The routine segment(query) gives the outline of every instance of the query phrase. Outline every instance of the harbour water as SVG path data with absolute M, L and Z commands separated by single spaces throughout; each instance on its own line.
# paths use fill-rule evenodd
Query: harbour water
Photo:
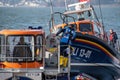
M 49 29 L 49 23 L 51 12 L 49 11 L 51 11 L 49 7 L 36 8 L 30 7 L 15 7 L 17 8 L 9 7 L 0 7 L 0 29 L 24 29 L 28 27 L 28 26 L 32 26 L 36 27 L 39 26 L 43 26 L 44 29 L 47 33 Z M 116 5 L 105 5 L 101 7 L 102 13 L 102 18 L 104 19 L 102 19 L 106 30 L 110 30 L 108 29 L 113 28 L 116 30 L 119 30 L 120 24 L 120 6 Z M 101 22 L 101 16 L 99 6 L 95 6 L 95 10 L 98 16 L 98 19 L 99 17 Z M 53 9 L 55 10 L 53 11 L 58 12 L 64 12 L 65 10 L 65 8 L 63 7 L 58 7 Z

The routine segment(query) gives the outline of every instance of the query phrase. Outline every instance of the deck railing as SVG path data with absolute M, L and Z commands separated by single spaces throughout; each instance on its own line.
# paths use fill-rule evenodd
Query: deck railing
M 119 37 L 115 45 L 115 50 L 119 52 L 120 52 L 120 39 Z

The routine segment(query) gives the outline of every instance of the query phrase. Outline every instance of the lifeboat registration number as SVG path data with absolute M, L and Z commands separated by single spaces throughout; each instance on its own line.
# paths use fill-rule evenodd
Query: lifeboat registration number
M 92 50 L 85 49 L 81 48 L 83 49 L 79 48 L 74 48 L 73 55 L 79 57 L 91 58 L 90 57 L 92 53 Z

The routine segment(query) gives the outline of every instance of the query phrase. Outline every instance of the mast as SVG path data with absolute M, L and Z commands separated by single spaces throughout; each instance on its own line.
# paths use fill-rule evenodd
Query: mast
M 65 0 L 65 2 L 66 12 L 68 10 L 67 1 L 68 0 Z
M 53 14 L 53 8 L 52 1 L 50 0 L 50 2 L 51 14 Z
M 101 6 L 101 1 L 99 0 L 99 6 L 101 19 L 102 21 L 101 20 L 102 26 L 102 32 L 104 36 L 106 34 L 105 31 L 104 23 L 102 22 L 104 22 L 103 19 L 102 11 Z
M 53 13 L 54 13 L 53 9 L 53 5 L 51 0 L 50 1 L 50 6 L 51 14 L 51 18 L 49 22 L 49 30 L 51 34 L 51 25 L 53 29 L 54 25 L 54 18 Z

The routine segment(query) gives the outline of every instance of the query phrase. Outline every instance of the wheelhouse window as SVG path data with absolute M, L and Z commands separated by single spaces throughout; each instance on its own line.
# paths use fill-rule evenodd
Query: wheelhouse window
M 80 26 L 79 29 L 82 33 L 83 32 L 91 32 L 92 30 L 92 24 L 88 23 L 82 23 L 78 25 Z
M 35 58 L 37 61 L 41 61 L 43 56 L 42 54 L 43 52 L 43 48 L 44 44 L 43 46 L 43 40 L 42 36 L 38 35 L 36 38 L 36 39 L 35 43 L 36 41 L 35 46 Z
M 33 61 L 34 59 L 34 36 L 8 36 L 6 39 L 6 45 L 7 43 L 6 48 L 6 57 L 7 61 Z

